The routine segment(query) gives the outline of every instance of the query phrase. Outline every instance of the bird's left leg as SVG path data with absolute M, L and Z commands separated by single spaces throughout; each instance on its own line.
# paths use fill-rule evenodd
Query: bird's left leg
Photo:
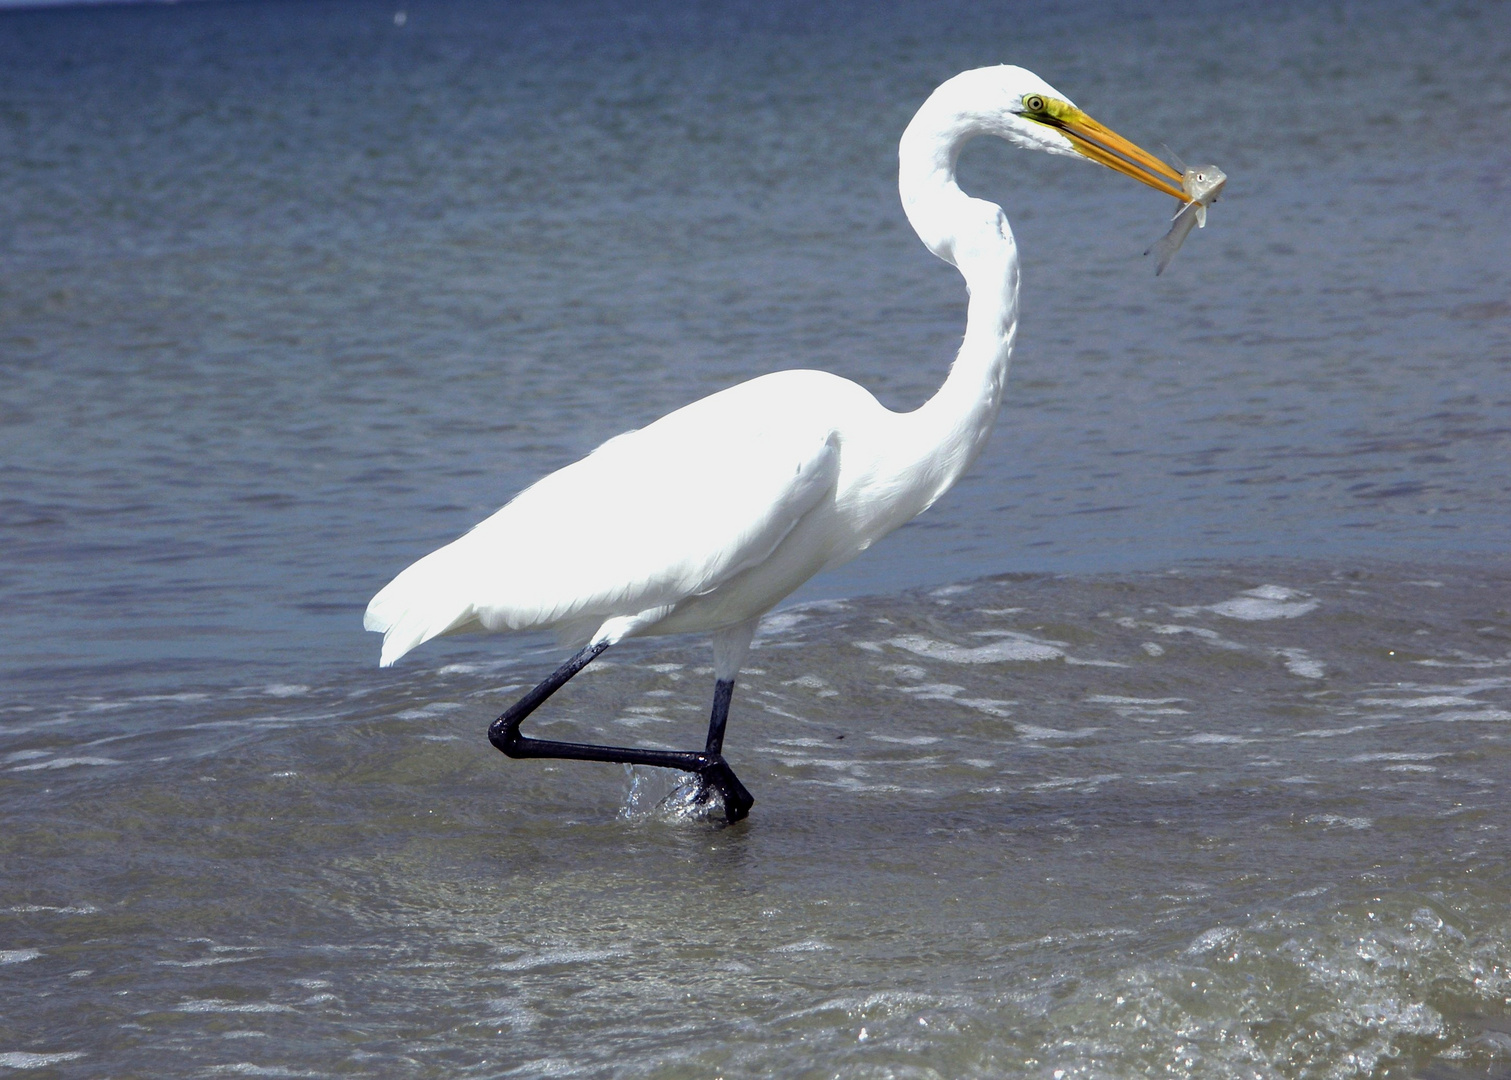
M 688 751 L 665 751 L 567 742 L 524 736 L 520 730 L 521 723 L 552 695 L 613 643 L 611 639 L 600 639 L 585 647 L 512 706 L 489 727 L 488 738 L 494 746 L 510 758 L 557 758 L 655 766 L 699 773 L 714 765 L 717 755 Z

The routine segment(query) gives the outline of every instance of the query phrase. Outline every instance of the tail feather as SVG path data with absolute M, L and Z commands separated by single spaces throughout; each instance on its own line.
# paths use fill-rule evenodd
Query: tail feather
M 434 565 L 426 566 L 428 556 L 405 570 L 371 600 L 364 615 L 364 629 L 384 634 L 379 666 L 388 668 L 412 649 L 437 636 L 464 628 L 476 622 L 476 611 L 470 603 L 458 599 L 454 588 L 449 587 L 444 575 L 433 573 Z

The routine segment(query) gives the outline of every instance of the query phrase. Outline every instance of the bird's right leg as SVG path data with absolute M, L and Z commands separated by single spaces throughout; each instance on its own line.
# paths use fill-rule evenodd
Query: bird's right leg
M 716 683 L 705 750 L 713 764 L 699 771 L 700 792 L 716 791 L 723 801 L 728 819 L 733 822 L 747 816 L 754 800 L 721 755 L 736 676 L 748 651 L 759 620 L 759 615 L 743 623 L 722 630 L 713 637 Z
M 712 764 L 698 771 L 700 790 L 706 793 L 710 788 L 718 793 L 724 804 L 727 818 L 732 822 L 747 817 L 754 800 L 722 756 L 722 747 L 734 685 L 733 679 L 720 678 L 716 683 L 705 752 L 712 760 Z
M 754 800 L 735 776 L 717 747 L 702 751 L 668 751 L 567 742 L 527 737 L 520 732 L 520 724 L 562 686 L 610 646 L 610 640 L 600 640 L 585 647 L 512 706 L 489 727 L 488 738 L 494 746 L 510 758 L 554 758 L 608 762 L 669 768 L 696 774 L 703 788 L 716 790 L 723 798 L 727 820 L 734 822 L 746 817 Z M 727 715 L 729 695 L 723 694 L 724 712 L 719 714 L 717 693 L 715 716 Z M 723 726 L 720 722 L 719 731 L 721 744 Z M 710 746 L 714 741 L 711 727 Z

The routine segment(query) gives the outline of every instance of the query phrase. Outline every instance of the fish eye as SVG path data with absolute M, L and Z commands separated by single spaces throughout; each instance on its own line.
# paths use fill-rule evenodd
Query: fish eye
M 1023 106 L 1026 112 L 1039 113 L 1045 111 L 1046 105 L 1045 100 L 1041 95 L 1033 94 L 1023 98 Z

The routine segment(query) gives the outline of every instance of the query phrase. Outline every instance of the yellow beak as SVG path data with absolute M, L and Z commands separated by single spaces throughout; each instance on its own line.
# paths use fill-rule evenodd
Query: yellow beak
M 1089 158 L 1184 202 L 1191 199 L 1182 186 L 1183 175 L 1145 150 L 1114 132 L 1074 107 L 1057 102 L 1051 114 L 1035 118 L 1059 130 L 1068 137 L 1080 152 Z

